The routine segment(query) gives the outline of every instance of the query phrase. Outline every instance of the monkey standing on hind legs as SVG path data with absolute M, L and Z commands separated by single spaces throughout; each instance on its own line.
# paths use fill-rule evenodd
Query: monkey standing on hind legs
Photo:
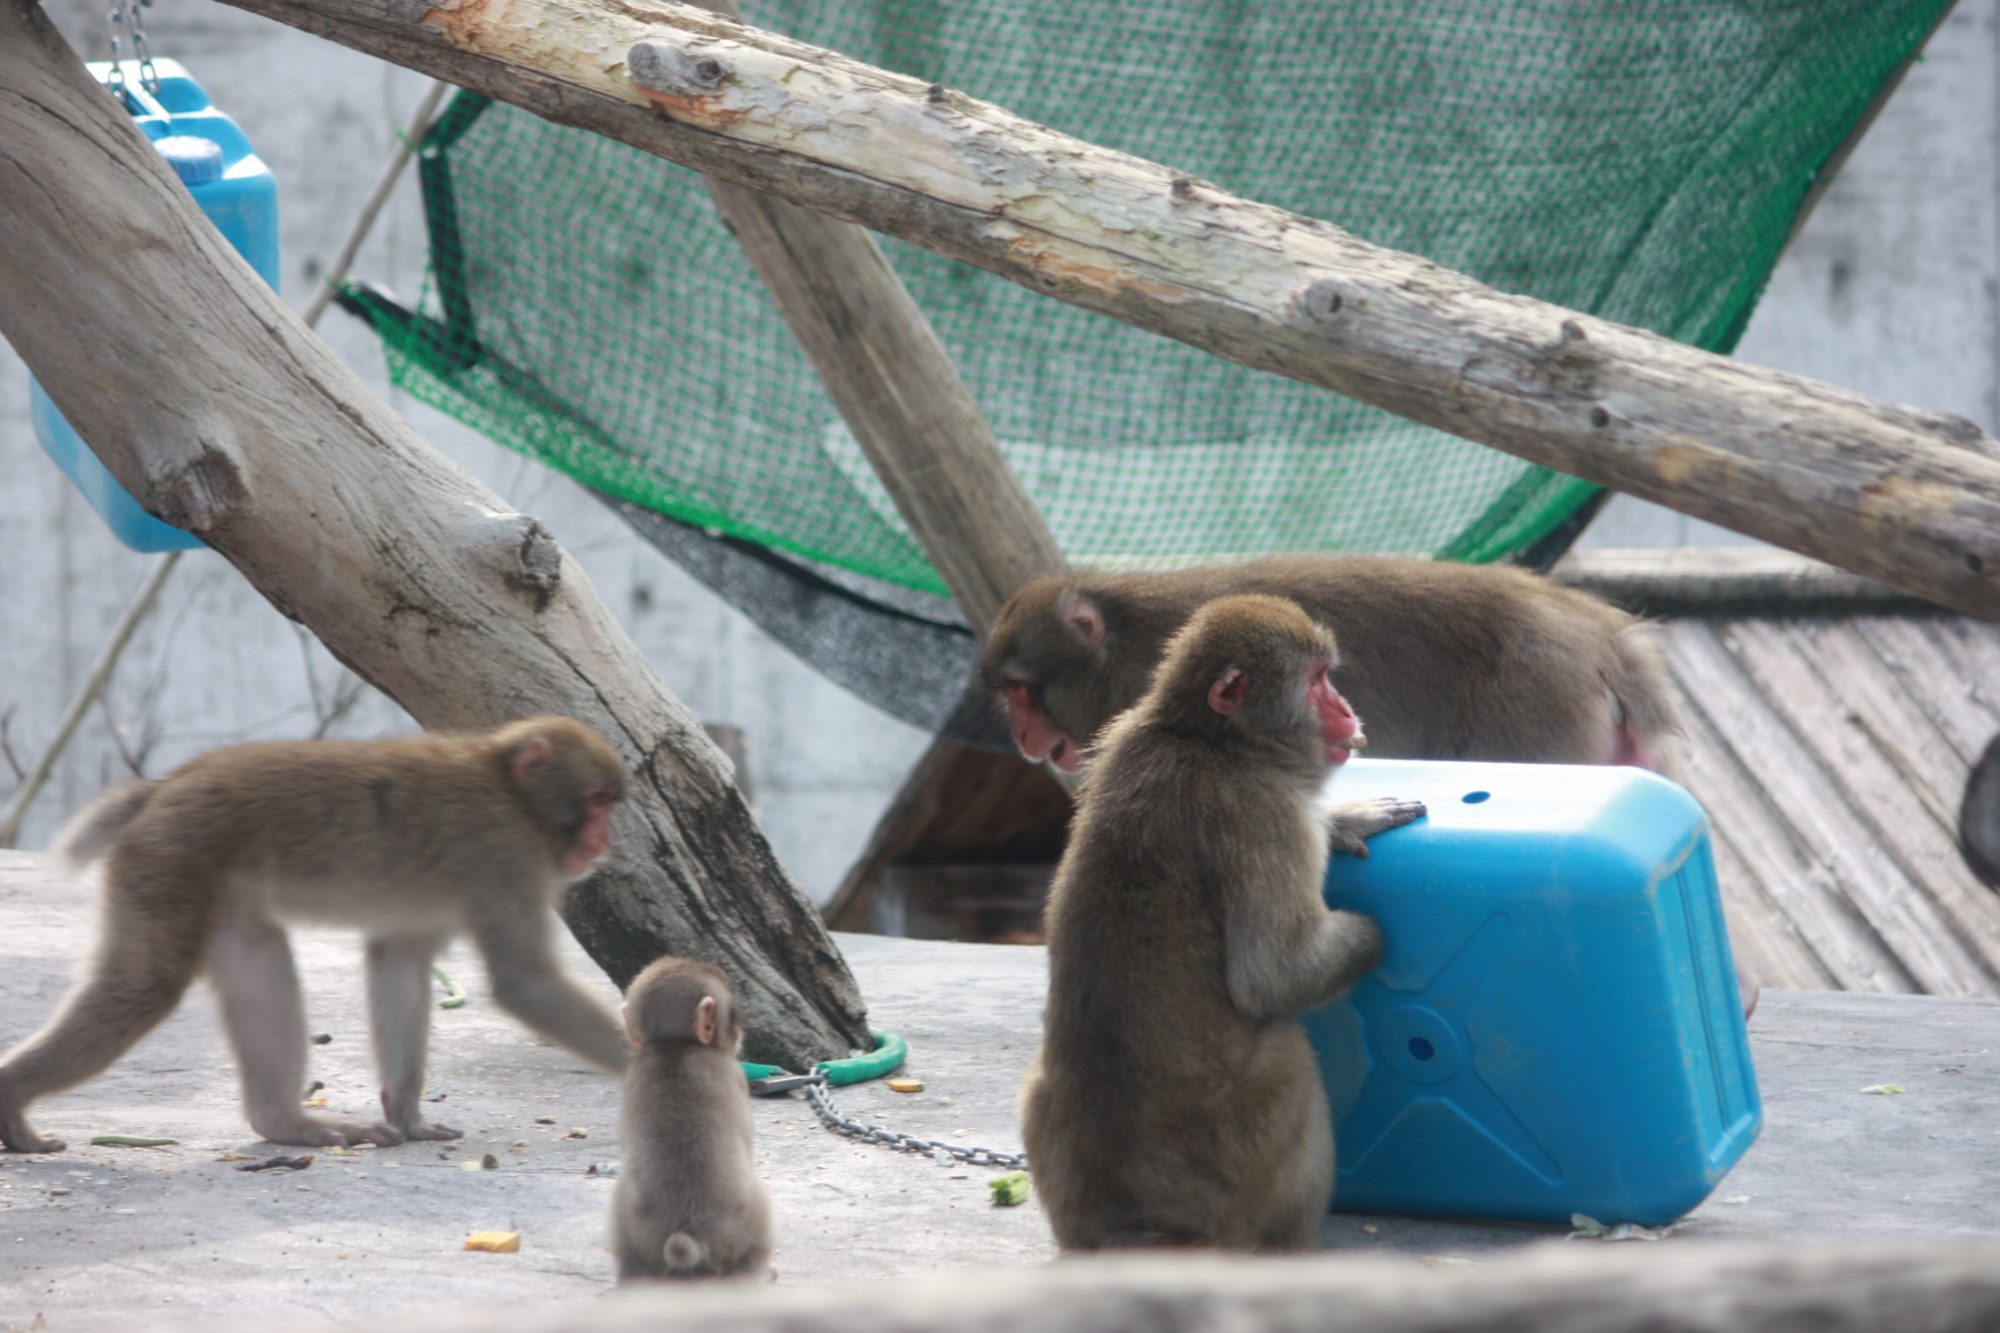
M 611 1210 L 613 1246 L 620 1281 L 765 1275 L 774 1244 L 768 1196 L 754 1169 L 754 1126 L 747 1084 L 737 1057 L 743 1031 L 736 996 L 724 975 L 713 966 L 669 956 L 654 961 L 631 983 L 625 1003 L 625 1023 L 636 1050 L 627 1072 L 619 1120 L 621 1166 Z
M 485 957 L 498 1004 L 528 1025 L 609 1071 L 623 1068 L 628 1049 L 612 1010 L 562 972 L 551 943 L 549 909 L 609 849 L 611 809 L 627 790 L 627 775 L 617 756 L 591 729 L 565 717 L 540 717 L 481 733 L 431 735 L 370 742 L 284 742 L 232 746 L 197 758 L 164 779 L 128 784 L 82 812 L 60 835 L 54 854 L 76 866 L 105 860 L 101 927 L 95 958 L 48 1025 L 0 1058 L 0 1145 L 15 1152 L 59 1152 L 65 1144 L 35 1133 L 26 1117 L 33 1100 L 82 1083 L 108 1067 L 173 1010 L 192 979 L 205 969 L 238 1064 L 246 1116 L 259 1136 L 278 1143 L 320 1147 L 462 1137 L 460 1131 L 423 1120 L 420 1101 L 428 1035 L 430 961 L 452 934 L 467 932 Z M 293 920 L 357 926 L 365 931 L 370 1027 L 382 1084 L 380 1121 L 318 1115 L 302 1107 L 308 1032 L 285 925 Z
M 1295 1014 L 1335 998 L 1379 962 L 1381 935 L 1369 918 L 1323 906 L 1329 843 L 1365 856 L 1365 838 L 1424 814 L 1420 803 L 1387 800 L 1347 803 L 1326 816 L 1316 803 L 1328 772 L 1364 743 L 1358 718 L 1328 679 L 1337 659 L 1333 637 L 1288 600 L 1252 594 L 1205 605 L 1170 642 L 1149 692 L 1105 731 L 1094 766 L 1082 781 L 1071 839 L 1057 871 L 1046 913 L 1050 974 L 1044 1037 L 1022 1093 L 1023 1132 L 1038 1194 L 1065 1251 L 1153 1244 L 1212 1245 L 1238 1249 L 1295 1250 L 1315 1246 L 1333 1182 L 1333 1127 L 1316 1060 Z

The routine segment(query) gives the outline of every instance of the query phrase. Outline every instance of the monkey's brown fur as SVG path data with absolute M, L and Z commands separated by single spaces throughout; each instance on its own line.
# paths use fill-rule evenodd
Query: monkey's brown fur
M 754 1169 L 754 1126 L 746 1083 L 736 1056 L 741 1037 L 740 1013 L 732 987 L 720 971 L 703 963 L 664 956 L 642 971 L 629 988 L 624 1009 L 628 1031 L 637 1048 L 627 1072 L 620 1118 L 621 1169 L 611 1210 L 613 1246 L 620 1281 L 764 1275 L 774 1245 L 768 1196 Z
M 1308 681 L 1334 656 L 1332 638 L 1291 602 L 1248 595 L 1206 605 L 1170 644 L 1150 692 L 1105 731 L 1096 763 L 1082 782 L 1071 839 L 1057 872 L 1045 917 L 1051 973 L 1043 1042 L 1022 1095 L 1023 1129 L 1038 1194 L 1065 1251 L 1148 1244 L 1196 1244 L 1283 1251 L 1314 1246 L 1332 1186 L 1331 1117 L 1311 1049 L 1294 1014 L 1334 998 L 1379 961 L 1381 941 L 1373 921 L 1322 905 L 1330 826 L 1315 802 L 1330 766 L 1321 718 L 1307 701 Z M 1421 805 L 1389 801 L 1342 806 L 1331 836 L 1346 844 L 1418 816 Z M 1209 692 L 1232 666 L 1246 674 L 1247 695 L 1232 714 L 1217 713 Z
M 623 1068 L 627 1047 L 612 1011 L 562 972 L 551 947 L 549 908 L 608 845 L 610 808 L 626 791 L 627 775 L 616 754 L 591 730 L 565 717 L 542 717 L 477 734 L 432 735 L 381 741 L 252 744 L 216 750 L 159 779 L 118 788 L 81 813 L 58 838 L 55 854 L 75 867 L 105 860 L 101 931 L 90 969 L 46 1027 L 0 1059 L 0 1144 L 13 1151 L 60 1151 L 63 1143 L 37 1135 L 26 1119 L 33 1100 L 84 1082 L 112 1064 L 169 1013 L 197 973 L 207 971 L 239 1066 L 246 1114 L 257 1133 L 274 1142 L 314 1146 L 459 1137 L 459 1131 L 423 1121 L 420 1097 L 428 1029 L 430 960 L 451 934 L 468 932 L 486 958 L 497 1001 L 522 1021 L 607 1069 Z M 381 1121 L 318 1116 L 301 1107 L 307 1044 L 302 1002 L 284 925 L 291 920 L 355 926 L 366 932 L 371 1029 L 383 1084 Z
M 1381 757 L 1577 763 L 1634 762 L 1661 768 L 1661 748 L 1678 729 L 1659 651 L 1646 624 L 1591 597 L 1518 569 L 1365 556 L 1291 556 L 1164 572 L 1066 575 L 1028 582 L 1001 609 L 981 664 L 990 687 L 1020 682 L 1047 724 L 1074 746 L 1084 744 L 1145 691 L 1166 640 L 1205 602 L 1230 594 L 1263 593 L 1287 597 L 1336 635 L 1344 655 L 1333 682 L 1368 724 L 1372 754 Z M 1100 642 L 1079 631 L 1093 613 L 1103 628 Z

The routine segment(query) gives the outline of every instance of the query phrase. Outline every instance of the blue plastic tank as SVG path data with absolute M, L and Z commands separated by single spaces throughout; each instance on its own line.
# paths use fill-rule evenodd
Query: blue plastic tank
M 280 279 L 276 182 L 238 125 L 214 107 L 198 83 L 175 60 L 154 60 L 159 82 L 156 94 L 143 87 L 138 61 L 121 62 L 125 103 L 139 128 L 152 139 L 218 230 L 275 290 Z M 42 388 L 30 379 L 30 419 L 39 442 L 121 540 L 132 549 L 153 552 L 201 547 L 201 540 L 150 515 L 128 494 L 63 418 Z M 108 61 L 88 66 L 100 83 L 111 74 Z M 116 263 L 117 256 L 104 256 L 104 263 Z
M 1374 916 L 1385 934 L 1384 963 L 1343 999 L 1306 1017 L 1334 1113 L 1337 1161 L 1334 1204 L 1343 1212 L 1560 1222 L 1580 1213 L 1601 1221 L 1664 1225 L 1698 1206 L 1748 1148 L 1761 1127 L 1761 1108 L 1715 879 L 1706 815 L 1682 787 L 1636 768 L 1354 760 L 1329 783 L 1329 801 L 1388 795 L 1424 800 L 1428 818 L 1372 839 L 1366 860 L 1338 853 L 1329 868 L 1327 903 Z

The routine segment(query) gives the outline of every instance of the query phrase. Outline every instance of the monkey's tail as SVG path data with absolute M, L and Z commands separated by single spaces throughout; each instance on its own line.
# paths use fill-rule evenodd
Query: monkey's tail
M 664 1243 L 664 1260 L 667 1271 L 674 1275 L 686 1275 L 694 1273 L 707 1265 L 708 1251 L 706 1246 L 685 1232 L 676 1231 Z
M 70 872 L 79 871 L 104 855 L 115 835 L 141 812 L 155 794 L 157 783 L 147 779 L 126 784 L 104 795 L 70 820 L 59 833 L 47 853 Z
M 1608 682 L 1619 709 L 1618 753 L 1613 762 L 1629 763 L 1673 776 L 1672 745 L 1681 732 L 1681 723 L 1672 702 L 1672 688 L 1664 654 L 1652 623 L 1640 621 L 1623 627 L 1612 640 L 1616 664 L 1614 678 Z

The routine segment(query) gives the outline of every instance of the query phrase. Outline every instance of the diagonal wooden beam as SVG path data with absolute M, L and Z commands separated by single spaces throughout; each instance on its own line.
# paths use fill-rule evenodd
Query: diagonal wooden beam
M 1492 289 L 1417 257 L 1366 244 L 1331 224 L 1238 198 L 1166 167 L 1060 135 L 988 104 L 683 5 L 612 0 L 228 0 L 722 177 L 904 238 L 1054 296 L 1259 368 L 1320 385 L 1545 465 L 1670 506 L 1976 615 L 2000 616 L 2000 442 L 1966 419 L 1896 405 L 1674 343 L 1652 334 Z
M 814 909 L 773 856 L 715 748 L 620 628 L 582 572 L 536 519 L 516 512 L 428 444 L 362 384 L 223 240 L 124 111 L 88 73 L 33 0 L 0 0 L 0 329 L 123 486 L 160 517 L 196 532 L 283 613 L 310 627 L 335 656 L 429 727 L 472 727 L 539 712 L 566 712 L 602 730 L 633 767 L 632 797 L 618 811 L 612 856 L 568 896 L 563 916 L 593 957 L 621 984 L 662 951 L 701 957 L 724 967 L 744 990 L 752 1057 L 801 1068 L 869 1041 L 856 984 Z

